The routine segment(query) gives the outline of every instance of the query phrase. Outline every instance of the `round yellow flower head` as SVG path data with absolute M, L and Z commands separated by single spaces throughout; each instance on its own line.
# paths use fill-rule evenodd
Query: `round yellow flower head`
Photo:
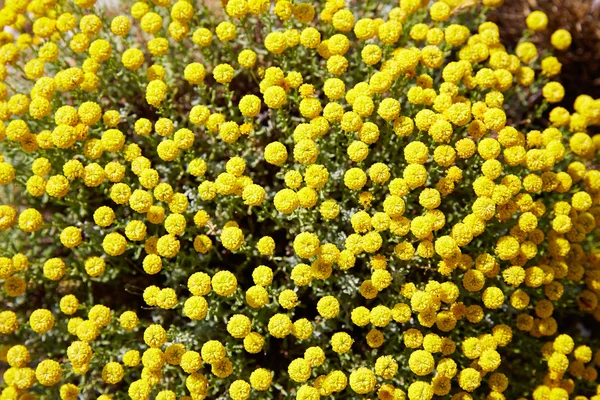
M 54 325 L 55 320 L 50 310 L 44 309 L 38 309 L 33 312 L 29 318 L 29 323 L 33 331 L 39 334 L 47 333 Z
M 542 31 L 546 29 L 548 22 L 548 16 L 544 12 L 540 11 L 533 11 L 527 16 L 526 21 L 527 27 L 533 31 Z
M 212 277 L 211 282 L 213 290 L 220 296 L 229 296 L 233 294 L 237 288 L 237 280 L 234 274 L 228 271 L 219 271 Z
M 284 52 L 287 47 L 287 42 L 285 36 L 282 32 L 270 32 L 266 37 L 264 41 L 265 48 L 270 52 L 274 54 L 280 54 Z
M 257 55 L 254 51 L 249 49 L 245 49 L 240 52 L 238 56 L 238 62 L 242 67 L 247 68 L 253 68 L 256 63 L 257 59 Z
M 350 376 L 349 381 L 351 389 L 355 392 L 359 394 L 365 394 L 369 393 L 374 390 L 376 382 L 376 378 L 374 374 L 371 370 L 364 367 L 360 367 L 360 368 L 353 370 Z
M 61 367 L 59 363 L 53 360 L 48 359 L 41 362 L 36 368 L 35 372 L 35 376 L 39 383 L 45 386 L 52 386 L 58 383 L 62 377 L 63 372 Z
M 317 310 L 321 316 L 327 319 L 335 318 L 339 312 L 340 305 L 338 301 L 335 297 L 331 296 L 325 296 L 318 301 L 317 306 Z
M 224 247 L 232 251 L 237 251 L 242 245 L 244 241 L 244 237 L 243 233 L 240 228 L 234 227 L 227 227 L 223 229 L 221 236 L 221 241 Z
M 564 51 L 564 50 L 568 49 L 571 44 L 572 40 L 571 33 L 564 29 L 558 29 L 552 34 L 551 39 L 551 44 L 558 50 Z

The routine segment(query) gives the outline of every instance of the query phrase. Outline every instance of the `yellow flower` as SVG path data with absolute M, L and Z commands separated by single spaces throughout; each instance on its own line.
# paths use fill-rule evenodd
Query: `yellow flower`
M 526 21 L 527 27 L 533 31 L 542 31 L 546 29 L 548 22 L 548 17 L 544 12 L 540 11 L 533 11 L 527 16 Z
M 274 54 L 280 54 L 284 52 L 287 47 L 287 44 L 285 36 L 282 32 L 270 32 L 266 37 L 264 41 L 265 48 L 270 52 Z
M 349 351 L 354 341 L 348 333 L 342 332 L 338 332 L 333 334 L 330 341 L 332 348 L 335 352 L 339 354 L 343 354 Z
M 206 71 L 203 65 L 199 63 L 195 62 L 187 65 L 184 70 L 184 78 L 191 84 L 201 84 L 205 77 Z
M 288 367 L 288 373 L 290 377 L 293 381 L 302 383 L 306 381 L 310 378 L 311 372 L 311 367 L 309 363 L 303 358 L 297 358 L 290 363 Z
M 234 70 L 232 66 L 228 64 L 220 64 L 215 67 L 213 71 L 213 75 L 216 81 L 223 84 L 230 83 L 234 76 Z
M 115 384 L 119 382 L 123 379 L 124 373 L 123 367 L 119 363 L 115 362 L 110 362 L 104 366 L 102 370 L 102 377 L 103 381 L 109 384 Z
M 340 55 L 333 55 L 328 58 L 326 65 L 328 71 L 332 74 L 338 76 L 343 74 L 347 69 L 349 65 L 348 60 L 344 56 Z
M 226 42 L 230 41 L 236 38 L 237 34 L 236 26 L 232 23 L 227 21 L 223 21 L 218 24 L 215 30 L 216 34 L 220 41 Z
M 436 189 L 426 188 L 421 193 L 419 196 L 419 203 L 424 207 L 428 209 L 433 209 L 438 207 L 441 203 L 441 198 L 440 194 Z
M 344 177 L 344 183 L 349 189 L 356 190 L 360 190 L 366 183 L 367 177 L 365 172 L 359 168 L 351 168 L 345 172 Z
M 257 55 L 253 50 L 247 49 L 243 49 L 239 54 L 237 59 L 239 64 L 243 67 L 248 69 L 254 67 L 255 64 L 257 60 Z
M 251 390 L 250 384 L 243 380 L 236 380 L 230 385 L 228 393 L 233 400 L 244 400 L 249 398 Z
M 253 388 L 258 391 L 264 391 L 268 390 L 271 385 L 272 380 L 272 376 L 270 371 L 266 369 L 262 368 L 258 368 L 251 373 L 250 378 L 250 383 Z
M 325 296 L 318 301 L 317 306 L 317 310 L 322 317 L 328 319 L 334 318 L 338 315 L 340 306 L 338 301 L 335 297 L 331 296 Z
M 428 352 L 424 350 L 417 350 L 412 352 L 409 359 L 409 366 L 411 371 L 420 376 L 428 375 L 433 370 L 434 366 L 434 360 L 432 355 Z
M 313 140 L 309 139 L 303 139 L 295 144 L 293 153 L 295 160 L 303 164 L 313 164 L 317 159 L 319 152 L 318 148 Z
M 165 98 L 167 91 L 167 85 L 163 81 L 159 80 L 153 80 L 147 85 L 146 92 L 146 101 L 151 105 L 158 107 L 162 102 Z
M 377 33 L 380 40 L 385 44 L 392 44 L 396 43 L 399 39 L 402 32 L 402 24 L 394 20 L 390 20 L 378 26 Z
M 299 201 L 297 193 L 290 189 L 283 189 L 276 193 L 273 200 L 275 208 L 280 212 L 284 214 L 290 214 L 297 209 L 299 205 Z
M 19 228 L 25 232 L 33 232 L 37 231 L 41 228 L 44 221 L 42 216 L 40 212 L 32 208 L 23 211 L 19 216 L 18 220 Z M 5 217 L 6 220 L 16 221 L 16 211 L 11 208 L 6 208 L 4 211 L 9 218 Z
M 542 95 L 547 101 L 551 103 L 555 103 L 560 102 L 563 98 L 565 94 L 564 87 L 560 83 L 556 82 L 547 82 L 542 89 Z
M 227 324 L 227 331 L 235 338 L 243 338 L 249 334 L 251 329 L 251 322 L 249 318 L 245 316 L 240 314 L 236 314 L 230 318 Z
M 393 356 L 380 356 L 376 361 L 375 366 L 375 370 L 376 374 L 386 379 L 392 379 L 396 373 L 398 369 L 398 365 L 396 361 Z
M 244 116 L 249 117 L 254 117 L 258 115 L 260 111 L 261 105 L 261 101 L 257 96 L 253 95 L 246 95 L 239 101 L 239 107 L 240 111 Z
M 227 227 L 222 230 L 221 236 L 221 241 L 224 247 L 232 251 L 237 251 L 242 245 L 244 241 L 244 237 L 243 233 L 240 228 L 234 227 Z
M 293 325 L 291 321 L 287 315 L 283 314 L 275 314 L 269 319 L 268 326 L 268 331 L 273 337 L 281 339 L 285 337 L 291 333 Z
M 121 36 L 125 36 L 129 33 L 131 26 L 131 22 L 127 16 L 115 16 L 111 22 L 110 30 L 116 35 Z
M 480 386 L 481 381 L 481 377 L 480 372 L 472 368 L 467 368 L 462 370 L 459 374 L 458 381 L 460 387 L 468 392 L 472 392 Z
M 349 381 L 351 389 L 355 392 L 359 394 L 366 394 L 374 390 L 376 382 L 376 378 L 374 374 L 371 370 L 364 367 L 360 367 L 360 368 L 353 370 L 350 376 Z
M 184 315 L 193 320 L 200 320 L 205 318 L 207 314 L 208 310 L 208 304 L 205 298 L 201 296 L 197 295 L 191 297 L 186 300 L 184 304 L 183 311 Z
M 54 325 L 55 321 L 53 316 L 50 310 L 44 309 L 37 309 L 31 313 L 29 319 L 29 323 L 32 330 L 38 334 L 42 334 L 48 332 Z
M 482 297 L 483 301 L 486 307 L 490 309 L 496 309 L 500 307 L 504 302 L 504 295 L 502 290 L 496 287 L 489 287 L 483 292 Z
M 434 21 L 442 22 L 447 21 L 450 16 L 451 10 L 450 6 L 444 2 L 438 1 L 433 4 L 429 10 L 431 17 Z
M 265 90 L 264 95 L 264 101 L 266 105 L 270 108 L 275 109 L 280 108 L 287 103 L 287 95 L 284 89 L 279 86 L 271 86 Z
M 81 229 L 74 227 L 67 227 L 61 232 L 60 237 L 61 242 L 64 246 L 68 248 L 72 248 L 78 246 L 82 241 Z
M 266 161 L 271 164 L 277 165 L 279 166 L 285 163 L 287 159 L 288 154 L 285 145 L 280 142 L 270 142 L 265 148 L 264 156 Z
M 52 386 L 58 383 L 62 377 L 62 369 L 59 363 L 53 360 L 48 359 L 43 361 L 36 367 L 35 374 L 36 378 L 41 385 L 48 386 Z
M 123 54 L 121 59 L 123 64 L 127 69 L 135 71 L 143 65 L 144 61 L 144 56 L 141 50 L 135 48 L 131 48 L 126 50 Z
M 564 29 L 559 29 L 552 33 L 551 40 L 551 44 L 558 50 L 565 51 L 571 44 L 572 40 L 571 33 Z
M 361 52 L 361 57 L 363 61 L 368 65 L 374 65 L 378 63 L 381 59 L 383 54 L 381 48 L 374 44 L 369 44 L 365 46 Z
M 237 288 L 237 280 L 234 274 L 228 271 L 219 271 L 212 277 L 211 282 L 213 290 L 220 296 L 229 296 L 233 294 Z
M 382 163 L 374 163 L 369 170 L 369 176 L 372 181 L 379 184 L 383 184 L 389 180 L 390 176 L 390 170 L 388 166 Z

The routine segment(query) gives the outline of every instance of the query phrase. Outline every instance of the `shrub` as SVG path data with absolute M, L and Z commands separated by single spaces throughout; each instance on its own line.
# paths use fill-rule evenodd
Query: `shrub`
M 0 34 L 0 278 L 3 282 L 0 330 L 3 385 L 0 399 L 175 399 L 360 398 L 399 399 L 598 399 L 600 260 L 597 246 L 600 221 L 599 136 L 592 133 L 600 121 L 600 100 L 581 94 L 570 111 L 561 106 L 566 91 L 558 80 L 562 67 L 553 52 L 568 51 L 572 36 L 565 30 L 553 31 L 546 49 L 529 39 L 547 30 L 548 16 L 537 10 L 528 15 L 522 40 L 514 49 L 503 46 L 498 25 L 485 20 L 487 9 L 501 6 L 502 0 L 476 2 L 403 0 L 396 2 L 301 2 L 258 0 L 229 0 L 217 9 L 184 0 L 135 2 L 122 15 L 94 1 L 10 1 L 0 13 L 5 31 Z

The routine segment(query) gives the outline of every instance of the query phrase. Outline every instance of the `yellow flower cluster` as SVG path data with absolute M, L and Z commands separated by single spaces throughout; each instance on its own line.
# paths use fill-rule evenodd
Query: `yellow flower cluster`
M 6 0 L 0 16 L 0 190 L 0 370 L 2 374 L 0 400 L 57 399 L 144 400 L 364 398 L 387 400 L 471 399 L 599 400 L 600 301 L 600 134 L 600 100 L 580 94 L 569 111 L 560 77 L 560 53 L 570 48 L 572 35 L 562 28 L 551 33 L 549 49 L 541 49 L 537 34 L 548 30 L 548 16 L 537 10 L 527 15 L 525 37 L 513 50 L 502 44 L 499 26 L 484 19 L 486 10 L 502 6 L 502 0 L 383 1 L 380 7 L 369 1 L 223 0 L 220 8 L 183 0 L 139 0 L 114 11 L 93 0 Z

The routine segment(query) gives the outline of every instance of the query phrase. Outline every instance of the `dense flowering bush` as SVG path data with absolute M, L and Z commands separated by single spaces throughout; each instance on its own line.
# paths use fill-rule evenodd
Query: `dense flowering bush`
M 486 10 L 500 6 L 503 0 L 464 1 L 459 0 L 382 2 L 231 0 L 216 8 L 183 0 L 137 1 L 121 14 L 91 0 L 6 0 L 0 14 L 0 141 L 0 293 L 1 400 L 58 399 L 299 399 L 339 398 L 350 399 L 599 399 L 600 333 L 600 250 L 597 243 L 600 224 L 600 136 L 590 133 L 600 122 L 600 101 L 581 94 L 570 111 L 560 106 L 566 91 L 557 80 L 562 68 L 553 51 L 568 51 L 572 35 L 560 29 L 551 34 L 551 43 L 540 47 L 535 33 L 548 29 L 548 16 L 536 10 L 527 17 L 527 30 L 515 50 L 503 47 L 498 26 L 485 20 Z

